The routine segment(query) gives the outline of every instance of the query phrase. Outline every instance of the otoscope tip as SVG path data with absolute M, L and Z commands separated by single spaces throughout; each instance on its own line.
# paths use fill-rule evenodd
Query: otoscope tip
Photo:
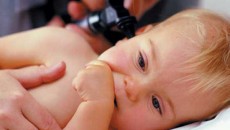
M 131 16 L 127 17 L 121 20 L 117 25 L 117 27 L 127 36 L 125 37 L 131 38 L 135 36 L 135 32 L 136 18 Z
M 135 36 L 135 32 L 130 30 L 126 30 L 128 31 L 124 32 L 127 38 L 131 38 Z

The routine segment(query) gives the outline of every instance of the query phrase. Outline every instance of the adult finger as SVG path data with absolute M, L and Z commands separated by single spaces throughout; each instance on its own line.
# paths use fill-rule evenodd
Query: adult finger
M 21 93 L 17 92 L 18 94 L 15 95 L 10 98 L 9 98 L 4 101 L 4 99 L 1 103 L 0 116 L 0 127 L 1 127 L 8 130 L 39 130 L 37 129 L 44 130 L 61 130 L 61 129 L 56 122 L 46 110 L 39 106 L 39 105 L 26 91 L 22 92 L 21 90 Z
M 43 130 L 61 130 L 61 129 L 56 121 L 47 110 L 41 107 L 35 100 L 32 96 L 28 94 L 28 98 L 24 98 L 24 101 L 22 105 L 22 112 L 26 119 L 28 120 L 35 125 L 38 129 Z
M 71 1 L 69 2 L 68 7 L 68 11 L 72 18 L 75 19 L 80 19 L 84 17 L 84 15 L 85 17 L 88 11 L 89 11 L 93 12 L 91 11 L 97 11 L 103 9 L 103 8 L 105 5 L 105 0 L 81 0 L 81 2 Z
M 8 127 L 16 127 L 19 125 L 24 124 L 24 127 L 31 127 L 33 126 L 27 123 L 30 122 L 37 128 L 43 130 L 60 130 L 60 128 L 49 112 L 41 106 L 37 102 L 28 91 L 26 91 L 16 79 L 8 74 L 1 71 L 0 76 L 0 80 L 1 85 L 0 90 L 0 127 L 2 127 L 8 130 L 12 130 Z M 30 130 L 26 128 L 25 130 Z M 19 123 L 20 124 L 15 124 L 15 123 Z
M 12 130 L 38 130 L 38 128 L 37 128 L 30 122 L 21 115 L 19 115 L 21 116 L 17 118 L 19 119 L 14 120 L 14 125 L 9 124 L 7 125 L 7 129 Z
M 140 19 L 143 14 L 158 2 L 160 0 L 125 0 L 124 2 L 124 6 L 128 9 L 131 14 L 132 15 L 136 16 L 138 20 L 139 19 Z
M 56 80 L 62 77 L 65 73 L 66 66 L 64 62 L 61 62 L 59 63 L 49 67 L 43 66 L 35 66 L 27 67 L 19 69 L 13 70 L 6 70 L 9 74 L 16 78 L 22 85 L 23 86 L 28 89 L 29 88 L 35 87 L 40 85 L 44 83 L 48 83 Z
M 91 11 L 95 11 L 103 9 L 104 6 L 105 8 L 105 1 L 107 0 L 82 0 L 82 2 L 86 5 L 84 6 L 88 6 L 86 7 Z
M 85 15 L 86 17 L 87 12 L 87 8 L 85 7 L 83 3 L 74 1 L 70 1 L 68 4 L 68 12 L 73 19 L 82 19 Z

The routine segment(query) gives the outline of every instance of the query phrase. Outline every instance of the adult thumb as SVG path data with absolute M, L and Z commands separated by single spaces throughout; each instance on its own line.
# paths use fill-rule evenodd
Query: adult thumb
M 6 71 L 20 82 L 24 88 L 28 89 L 31 88 L 36 87 L 43 84 L 52 82 L 57 80 L 61 78 L 65 73 L 66 65 L 63 61 L 52 66 L 46 66 L 42 65 L 38 66 L 31 66 L 17 69 L 13 69 L 7 70 Z

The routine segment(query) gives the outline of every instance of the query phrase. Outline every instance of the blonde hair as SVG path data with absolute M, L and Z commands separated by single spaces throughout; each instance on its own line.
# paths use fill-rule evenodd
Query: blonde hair
M 218 107 L 220 109 L 224 107 L 229 106 L 230 102 L 230 22 L 220 16 L 209 11 L 205 10 L 195 9 L 197 10 L 191 10 L 185 11 L 176 15 L 174 19 L 179 17 L 183 17 L 193 19 L 197 25 L 198 29 L 198 33 L 202 38 L 203 43 L 199 47 L 199 53 L 190 59 L 186 63 L 188 70 L 192 70 L 190 75 L 188 76 L 190 81 L 192 80 L 196 82 L 195 86 L 193 90 L 213 92 L 213 93 L 217 94 L 219 99 L 220 99 L 220 103 Z

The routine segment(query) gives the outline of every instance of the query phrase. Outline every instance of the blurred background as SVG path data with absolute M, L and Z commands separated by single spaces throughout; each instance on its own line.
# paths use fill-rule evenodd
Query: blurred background
M 54 16 L 59 15 L 68 19 L 68 16 L 62 14 L 66 14 L 67 6 L 69 0 L 0 0 L 0 36 L 2 36 L 21 31 L 27 30 L 33 28 L 40 27 L 46 25 Z M 138 23 L 138 27 L 154 22 L 158 22 L 163 20 L 174 14 L 179 11 L 190 8 L 201 8 L 210 9 L 222 14 L 230 16 L 230 0 L 160 0 L 157 4 L 152 7 L 140 20 Z

